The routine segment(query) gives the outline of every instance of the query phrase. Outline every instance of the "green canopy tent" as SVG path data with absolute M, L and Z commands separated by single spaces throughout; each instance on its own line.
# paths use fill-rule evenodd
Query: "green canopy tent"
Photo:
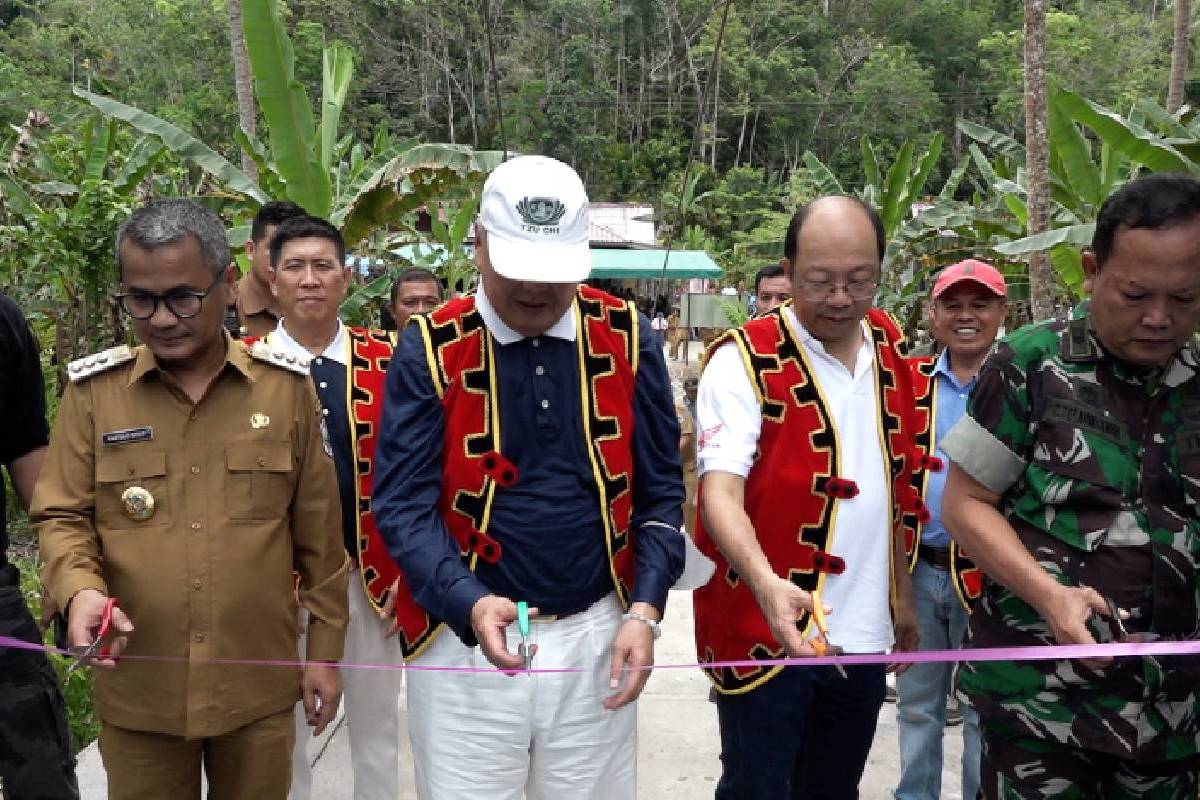
M 667 260 L 665 276 L 668 280 L 685 280 L 691 278 L 722 278 L 722 270 L 704 250 L 672 250 L 667 259 L 667 250 L 660 249 L 592 248 L 592 268 L 589 278 L 618 280 L 629 279 L 656 279 L 664 276 L 663 265 Z
M 591 252 L 593 266 L 588 278 L 616 280 L 655 279 L 664 277 L 663 264 L 667 256 L 667 250 L 658 248 L 635 249 L 600 247 L 592 247 Z M 664 278 L 671 280 L 684 280 L 692 278 L 722 278 L 723 271 L 704 250 L 671 250 Z M 436 269 L 445 258 L 443 246 L 436 244 L 424 244 L 419 246 L 407 245 L 394 249 L 392 253 L 414 262 L 421 262 Z M 463 245 L 463 251 L 470 254 L 472 250 L 470 245 Z

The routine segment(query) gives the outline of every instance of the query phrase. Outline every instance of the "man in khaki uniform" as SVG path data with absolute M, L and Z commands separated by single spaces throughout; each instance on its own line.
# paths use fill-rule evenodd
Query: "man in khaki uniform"
M 241 336 L 264 337 L 276 329 L 283 312 L 271 289 L 270 264 L 270 241 L 278 225 L 290 218 L 304 216 L 305 210 L 291 201 L 270 201 L 262 206 L 254 216 L 251 227 L 251 236 L 245 245 L 246 256 L 250 262 L 250 270 L 237 281 L 234 295 Z
M 78 649 L 94 641 L 109 598 L 118 601 L 104 652 L 96 655 L 95 709 L 103 724 L 100 741 L 112 798 L 199 798 L 202 762 L 213 798 L 284 799 L 288 790 L 293 741 L 292 706 L 303 695 L 310 724 L 322 729 L 333 717 L 341 695 L 338 670 L 347 618 L 347 557 L 339 535 L 340 509 L 334 470 L 306 363 L 260 345 L 251 351 L 222 332 L 222 316 L 233 281 L 223 227 L 216 215 L 188 201 L 166 199 L 135 212 L 116 234 L 122 305 L 144 347 L 118 347 L 73 363 L 31 512 L 40 538 L 44 582 L 59 606 L 67 610 L 70 643 Z M 306 668 L 219 663 L 231 659 L 297 660 L 293 571 L 299 575 L 299 600 L 310 612 Z

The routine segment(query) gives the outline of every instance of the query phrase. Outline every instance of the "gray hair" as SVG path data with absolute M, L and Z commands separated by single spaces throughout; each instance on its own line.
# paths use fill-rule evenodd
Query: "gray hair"
M 224 227 L 220 219 L 215 213 L 193 201 L 174 198 L 156 200 L 137 210 L 120 225 L 116 233 L 114 255 L 120 272 L 120 252 L 123 244 L 127 238 L 141 249 L 149 251 L 164 246 L 181 242 L 189 235 L 196 239 L 205 263 L 215 275 L 230 264 L 231 257 Z

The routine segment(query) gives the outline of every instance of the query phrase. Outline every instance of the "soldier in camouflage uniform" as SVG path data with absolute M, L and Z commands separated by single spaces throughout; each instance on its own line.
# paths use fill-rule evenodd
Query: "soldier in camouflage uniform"
M 1068 320 L 1032 325 L 1007 338 L 983 367 L 966 416 L 942 444 L 953 463 L 943 503 L 947 527 L 987 575 L 981 600 L 970 620 L 971 647 L 1080 644 L 1129 638 L 1193 639 L 1200 635 L 1198 564 L 1200 560 L 1200 378 L 1200 355 L 1191 336 L 1200 322 L 1200 181 L 1157 174 L 1129 184 L 1107 200 L 1099 215 L 1091 252 L 1084 255 L 1092 299 Z M 976 662 L 963 664 L 959 687 L 981 715 L 983 732 L 983 798 L 1196 798 L 1200 719 L 1200 659 L 1124 658 L 1098 661 Z M 1122 610 L 1123 625 L 1109 614 L 1110 604 Z

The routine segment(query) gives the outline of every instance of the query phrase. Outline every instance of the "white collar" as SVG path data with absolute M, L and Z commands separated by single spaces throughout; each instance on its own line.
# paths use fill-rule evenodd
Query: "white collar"
M 286 352 L 309 359 L 313 358 L 312 354 L 287 331 L 284 324 L 285 319 L 281 318 L 276 327 L 266 338 L 268 344 L 282 349 Z M 347 336 L 345 326 L 339 318 L 337 332 L 325 349 L 318 357 L 331 360 L 343 365 L 347 365 Z
M 483 319 L 488 330 L 498 343 L 504 346 L 528 338 L 517 332 L 504 323 L 487 298 L 485 281 L 481 281 L 475 296 L 476 307 Z M 573 342 L 576 337 L 576 327 L 573 302 L 558 320 L 542 335 Z
M 808 350 L 815 353 L 824 358 L 845 368 L 841 361 L 829 354 L 822 342 L 814 337 L 803 325 L 799 320 L 791 304 L 783 308 L 782 312 L 797 334 L 801 344 Z M 860 375 L 871 365 L 874 355 L 871 333 L 864 318 L 860 323 L 863 335 L 856 360 L 854 373 L 855 377 Z

